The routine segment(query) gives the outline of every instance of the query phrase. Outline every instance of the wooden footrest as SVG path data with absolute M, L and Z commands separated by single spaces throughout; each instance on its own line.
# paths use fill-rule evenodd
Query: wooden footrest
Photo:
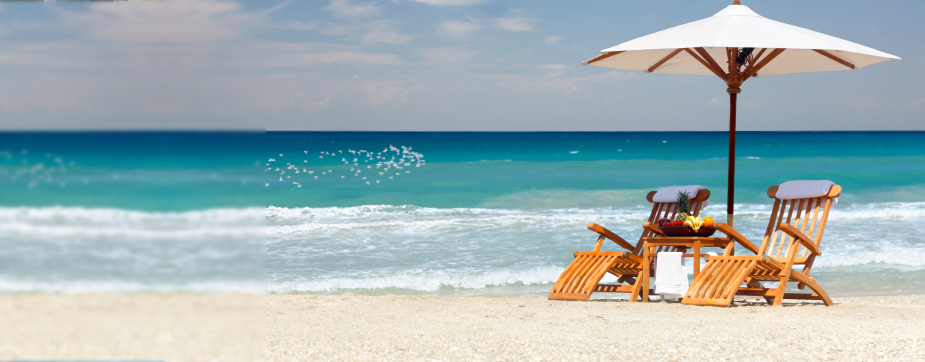
M 729 307 L 737 291 L 751 271 L 755 268 L 759 260 L 748 257 L 710 257 L 704 268 L 696 277 L 682 300 L 682 304 Z
M 586 301 L 596 289 L 598 283 L 603 277 L 609 268 L 618 262 L 626 253 L 622 252 L 577 252 L 573 261 L 563 272 L 553 287 L 548 299 L 551 300 L 573 300 Z

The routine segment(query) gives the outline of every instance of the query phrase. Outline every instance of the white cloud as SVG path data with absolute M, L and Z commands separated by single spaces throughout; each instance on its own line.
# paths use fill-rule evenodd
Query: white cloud
M 327 107 L 330 103 L 332 95 L 327 95 L 324 99 L 317 101 L 316 101 L 311 104 L 316 107 L 320 107 L 323 108 Z
M 262 11 L 246 12 L 235 2 L 215 0 L 152 2 L 127 2 L 123 4 L 74 8 L 56 8 L 47 18 L 53 25 L 55 37 L 32 37 L 31 31 L 46 31 L 50 27 L 34 30 L 18 28 L 11 34 L 32 41 L 7 43 L 0 58 L 1 67 L 10 72 L 0 84 L 0 94 L 10 95 L 3 100 L 9 107 L 0 110 L 0 128 L 72 129 L 101 128 L 131 129 L 198 128 L 263 128 L 246 119 L 248 112 L 256 111 L 252 92 L 242 89 L 251 89 L 255 79 L 248 74 L 230 76 L 242 62 L 254 56 L 255 42 L 249 35 L 263 24 L 266 15 Z
M 323 23 L 318 20 L 305 21 L 289 20 L 283 21 L 278 21 L 271 24 L 272 27 L 280 29 L 291 30 L 312 31 L 321 30 L 323 27 Z
M 721 104 L 721 102 L 720 98 L 716 97 L 714 97 L 707 102 L 708 105 L 717 105 Z
M 267 13 L 271 13 L 282 9 L 290 5 L 293 0 L 286 0 L 264 11 Z
M 447 21 L 437 24 L 437 31 L 441 36 L 449 38 L 460 39 L 467 38 L 468 36 L 482 28 L 483 26 L 472 22 L 452 21 Z
M 555 36 L 550 36 L 546 38 L 545 42 L 547 46 L 554 47 L 559 47 L 559 43 L 562 39 L 564 37 L 557 35 L 553 35 Z
M 574 68 L 563 64 L 545 64 L 547 65 L 542 65 L 536 66 L 537 69 L 548 70 L 570 70 Z
M 609 83 L 623 81 L 635 78 L 635 74 L 616 71 L 612 71 L 604 73 L 581 77 L 570 77 L 564 76 L 565 72 L 557 72 L 549 72 L 543 76 L 501 75 L 494 76 L 497 81 L 499 86 L 510 88 L 529 90 L 559 91 L 567 93 L 575 93 L 579 91 L 580 87 L 592 83 Z M 554 69 L 559 69 L 558 65 L 552 65 Z M 537 68 L 543 69 L 544 65 Z
M 323 9 L 332 12 L 334 16 L 343 18 L 354 17 L 368 17 L 378 15 L 380 10 L 378 6 L 374 3 L 358 4 L 353 4 L 348 0 L 331 0 L 330 4 Z
M 407 95 L 411 90 L 424 88 L 420 86 L 403 87 L 396 84 L 368 83 L 365 87 L 371 103 L 374 108 L 388 102 L 394 102 L 403 103 L 408 101 Z
M 489 20 L 493 27 L 507 31 L 518 32 L 524 32 L 535 31 L 534 24 L 536 20 L 524 18 L 494 18 Z
M 484 0 L 411 0 L 411 1 L 430 5 L 441 6 L 463 6 L 474 5 L 479 4 L 484 2 Z
M 366 65 L 397 65 L 402 64 L 402 60 L 398 57 L 394 55 L 385 53 L 369 53 L 353 51 L 327 51 L 325 52 L 316 52 L 277 54 L 266 55 L 262 61 L 250 63 L 259 69 L 263 67 L 284 68 L 303 68 L 324 65 L 353 64 Z
M 362 38 L 362 44 L 365 45 L 380 44 L 378 43 L 396 45 L 401 44 L 405 44 L 411 41 L 413 36 L 401 34 L 394 30 L 390 21 L 376 21 L 374 22 L 369 22 L 364 26 L 368 31 Z
M 62 12 L 64 21 L 78 31 L 95 39 L 136 44 L 148 43 L 193 44 L 230 40 L 239 38 L 255 26 L 259 20 L 256 16 L 242 12 L 238 4 L 230 2 L 207 0 L 200 1 L 181 1 L 165 3 L 135 3 L 125 6 L 94 6 L 87 12 Z
M 436 63 L 462 64 L 468 62 L 472 56 L 472 52 L 462 47 L 447 47 L 443 48 L 433 48 L 420 51 L 419 54 L 423 59 L 429 62 Z

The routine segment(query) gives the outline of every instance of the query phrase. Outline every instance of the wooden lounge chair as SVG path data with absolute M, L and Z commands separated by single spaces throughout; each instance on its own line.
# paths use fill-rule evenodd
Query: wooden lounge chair
M 767 195 L 774 200 L 771 216 L 765 235 L 759 248 L 727 224 L 717 223 L 716 229 L 758 255 L 752 256 L 733 256 L 730 248 L 723 256 L 708 257 L 704 268 L 693 281 L 681 303 L 685 304 L 728 307 L 732 303 L 734 295 L 761 296 L 770 304 L 780 306 L 783 299 L 799 299 L 822 300 L 827 306 L 833 303 L 822 287 L 809 274 L 815 258 L 821 254 L 820 243 L 834 199 L 841 194 L 841 187 L 829 181 L 811 181 L 822 182 L 818 196 L 793 199 L 780 199 L 778 190 L 788 183 L 768 188 Z M 815 293 L 785 293 L 787 284 L 795 281 L 801 290 L 808 286 Z M 769 288 L 762 285 L 764 281 L 779 282 L 778 286 Z M 798 271 L 793 268 L 801 265 L 803 269 Z
M 575 258 L 559 277 L 549 295 L 548 300 L 574 300 L 587 301 L 593 292 L 620 292 L 631 293 L 629 301 L 637 301 L 642 285 L 637 278 L 642 269 L 643 260 L 641 256 L 643 247 L 642 238 L 659 235 L 658 229 L 650 224 L 661 218 L 673 219 L 677 213 L 677 202 L 659 202 L 653 201 L 657 191 L 650 191 L 646 197 L 647 201 L 653 204 L 646 228 L 634 246 L 613 232 L 595 223 L 588 224 L 587 228 L 599 235 L 593 251 L 573 253 Z M 690 198 L 690 211 L 692 215 L 698 215 L 710 195 L 710 191 L 702 188 L 695 196 Z M 606 238 L 610 240 L 626 251 L 614 252 L 604 252 L 600 251 Z M 598 284 L 607 272 L 616 276 L 619 283 L 626 284 L 608 285 Z M 667 191 L 671 188 L 662 188 Z

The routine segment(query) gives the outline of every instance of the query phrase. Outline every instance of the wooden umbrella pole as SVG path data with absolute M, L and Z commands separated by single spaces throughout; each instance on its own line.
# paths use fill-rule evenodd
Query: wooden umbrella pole
M 736 109 L 737 95 L 740 91 L 738 87 L 734 88 L 730 87 L 728 90 L 730 97 L 729 141 L 728 172 L 727 191 L 728 195 L 727 204 L 727 222 L 731 227 L 733 224 L 733 217 L 734 211 L 733 207 L 734 201 L 735 158 L 735 146 L 736 124 Z
M 729 71 L 726 78 L 727 92 L 730 96 L 729 140 L 729 146 L 727 192 L 727 224 L 733 226 L 734 202 L 735 157 L 736 113 L 737 94 L 741 92 L 740 86 L 744 81 L 740 69 L 740 65 L 737 60 L 737 56 L 739 53 L 739 48 L 726 48 Z

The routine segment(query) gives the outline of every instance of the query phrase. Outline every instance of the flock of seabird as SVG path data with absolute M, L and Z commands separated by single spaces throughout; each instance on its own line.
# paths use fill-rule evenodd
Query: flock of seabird
M 343 180 L 358 181 L 367 185 L 375 185 L 385 181 L 390 181 L 402 175 L 411 173 L 410 169 L 427 165 L 422 154 L 414 151 L 408 146 L 397 147 L 390 145 L 379 152 L 349 149 L 331 152 L 325 151 L 310 155 L 308 150 L 302 151 L 302 155 L 298 154 L 294 155 L 278 154 L 278 157 L 270 157 L 265 164 L 267 176 L 266 188 L 273 182 L 287 184 L 300 189 L 304 182 L 310 182 L 330 178 Z M 332 160 L 343 165 L 331 166 Z M 323 165 L 312 165 L 318 161 Z

